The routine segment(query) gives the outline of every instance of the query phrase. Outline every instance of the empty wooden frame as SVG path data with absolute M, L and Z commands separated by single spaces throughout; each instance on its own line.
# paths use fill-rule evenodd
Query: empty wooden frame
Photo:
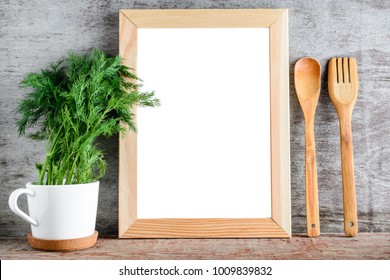
M 253 237 L 282 238 L 291 237 L 290 201 L 289 100 L 288 19 L 288 12 L 284 9 L 240 9 L 238 10 L 121 10 L 119 14 L 120 20 L 119 52 L 127 66 L 137 70 L 138 30 L 146 28 L 269 28 L 269 89 L 270 149 L 271 213 L 270 217 L 248 218 L 139 218 L 137 213 L 139 205 L 137 200 L 137 135 L 130 131 L 125 137 L 120 139 L 119 152 L 119 238 L 222 238 Z

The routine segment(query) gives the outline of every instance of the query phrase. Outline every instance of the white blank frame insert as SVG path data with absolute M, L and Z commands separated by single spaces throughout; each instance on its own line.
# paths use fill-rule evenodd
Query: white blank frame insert
M 120 55 L 124 57 L 124 64 L 136 70 L 136 74 L 143 80 L 143 91 L 155 90 L 162 103 L 159 108 L 137 108 L 138 135 L 130 131 L 120 142 L 119 167 L 119 238 L 141 238 L 178 237 L 182 238 L 233 237 L 289 237 L 291 233 L 290 226 L 288 80 L 287 10 L 120 10 Z
M 159 108 L 137 108 L 138 143 L 137 151 L 138 218 L 271 218 L 270 122 L 269 51 L 269 33 L 267 28 L 182 28 L 165 29 L 156 28 L 154 29 L 139 29 L 138 34 L 137 74 L 143 81 L 143 90 L 151 91 L 155 90 L 162 103 Z

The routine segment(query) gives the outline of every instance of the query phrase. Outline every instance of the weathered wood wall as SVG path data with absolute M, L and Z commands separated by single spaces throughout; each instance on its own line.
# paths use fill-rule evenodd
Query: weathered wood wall
M 0 236 L 24 236 L 29 230 L 28 225 L 12 214 L 7 205 L 8 195 L 15 189 L 36 178 L 34 163 L 43 159 L 44 143 L 35 143 L 17 136 L 15 126 L 17 117 L 15 110 L 17 102 L 25 92 L 17 87 L 26 72 L 38 70 L 63 57 L 68 50 L 85 51 L 95 46 L 112 54 L 118 54 L 118 9 L 123 8 L 133 9 L 184 8 L 289 8 L 291 81 L 294 63 L 303 56 L 313 56 L 321 62 L 323 74 L 321 95 L 316 115 L 315 130 L 317 142 L 318 172 L 322 232 L 343 232 L 343 221 L 338 123 L 336 113 L 327 93 L 327 60 L 334 56 L 357 56 L 360 80 L 360 90 L 353 116 L 356 181 L 360 228 L 361 232 L 390 231 L 390 125 L 388 96 L 390 85 L 390 2 L 377 0 L 269 1 L 236 0 L 162 1 L 157 0 L 145 1 L 79 1 L 75 0 L 53 1 L 46 0 L 16 1 L 0 0 L 0 206 Z M 305 232 L 304 159 L 304 127 L 303 116 L 291 82 L 291 151 L 293 232 Z M 118 140 L 114 138 L 100 141 L 106 150 L 109 169 L 101 184 L 97 229 L 104 235 L 117 235 L 117 230 Z

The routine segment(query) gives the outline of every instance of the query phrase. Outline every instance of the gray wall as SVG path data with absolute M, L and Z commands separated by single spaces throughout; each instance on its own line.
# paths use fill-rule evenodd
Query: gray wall
M 250 0 L 210 1 L 206 0 L 194 1 L 107 1 L 80 0 L 57 1 L 44 0 L 16 1 L 1 0 L 0 6 L 0 189 L 0 236 L 24 236 L 29 230 L 28 224 L 10 213 L 7 203 L 8 195 L 15 189 L 36 178 L 34 163 L 43 159 L 44 144 L 33 142 L 17 136 L 15 126 L 17 118 L 15 112 L 16 104 L 26 91 L 18 89 L 18 83 L 28 71 L 36 71 L 63 57 L 68 50 L 85 51 L 95 46 L 112 54 L 118 53 L 118 10 L 122 8 L 133 9 L 202 8 L 289 8 L 291 82 L 294 63 L 303 56 L 312 56 L 318 59 L 322 66 L 322 90 L 316 114 L 315 130 L 317 139 L 318 175 L 322 232 L 343 232 L 343 220 L 338 121 L 336 114 L 327 92 L 327 60 L 334 56 L 357 56 L 359 70 L 360 90 L 353 116 L 355 159 L 355 169 L 359 217 L 359 227 L 361 232 L 390 231 L 390 196 L 389 191 L 390 171 L 390 124 L 389 119 L 390 105 L 388 101 L 390 81 L 390 2 L 373 0 L 321 1 L 256 1 Z M 291 125 L 292 215 L 294 233 L 305 232 L 304 151 L 304 121 L 292 82 L 290 87 Z M 117 235 L 118 151 L 117 137 L 101 141 L 106 150 L 109 169 L 101 184 L 97 229 L 104 235 Z M 21 202 L 21 207 L 27 207 Z

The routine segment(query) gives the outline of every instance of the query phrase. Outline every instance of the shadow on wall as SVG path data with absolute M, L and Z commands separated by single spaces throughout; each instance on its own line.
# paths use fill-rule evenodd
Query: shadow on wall
M 99 197 L 96 230 L 105 235 L 111 235 L 118 236 L 118 171 L 119 161 L 118 157 L 119 153 L 119 146 L 118 135 L 108 138 L 104 138 L 102 137 L 97 140 L 98 144 L 103 150 L 105 154 L 105 159 L 107 163 L 107 171 L 104 177 L 100 179 Z

